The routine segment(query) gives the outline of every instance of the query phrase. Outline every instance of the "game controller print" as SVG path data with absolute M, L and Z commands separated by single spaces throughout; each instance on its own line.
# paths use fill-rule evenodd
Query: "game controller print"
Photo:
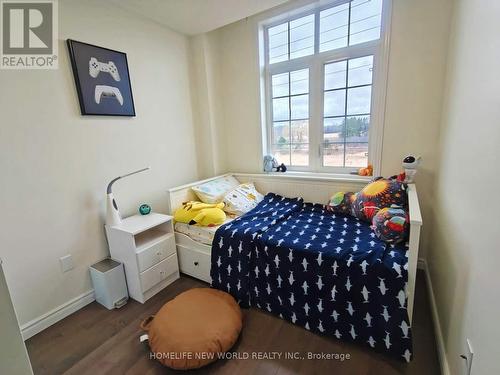
M 113 78 L 117 82 L 121 81 L 121 79 L 117 68 L 113 61 L 109 61 L 108 63 L 99 62 L 95 57 L 91 57 L 89 64 L 89 73 L 91 77 L 96 78 L 100 72 L 105 72 L 110 74 Z
M 95 88 L 95 102 L 100 105 L 101 99 L 102 97 L 109 98 L 114 98 L 118 101 L 121 106 L 123 106 L 123 98 L 121 93 L 119 89 L 115 87 L 104 85 L 97 85 Z
M 121 80 L 118 70 L 116 66 L 112 60 L 107 63 L 99 62 L 95 57 L 91 57 L 89 61 L 89 75 L 94 78 L 97 78 L 100 72 L 109 73 L 114 80 L 118 82 Z M 116 87 L 105 85 L 96 85 L 95 90 L 95 100 L 96 104 L 101 104 L 101 97 L 108 98 L 114 98 L 118 101 L 121 106 L 123 106 L 123 97 L 119 89 Z

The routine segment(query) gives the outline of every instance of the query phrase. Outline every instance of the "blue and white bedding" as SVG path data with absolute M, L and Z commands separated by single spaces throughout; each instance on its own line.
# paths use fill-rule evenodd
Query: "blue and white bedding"
M 377 239 L 369 225 L 353 217 L 336 215 L 326 210 L 323 205 L 306 203 L 300 198 L 292 199 L 269 193 L 256 208 L 217 230 L 212 246 L 212 264 L 211 268 L 212 286 L 232 294 L 243 307 L 255 306 L 312 331 L 367 345 L 375 349 L 408 361 L 412 359 L 412 346 L 411 331 L 407 311 L 407 249 L 402 246 L 389 245 Z

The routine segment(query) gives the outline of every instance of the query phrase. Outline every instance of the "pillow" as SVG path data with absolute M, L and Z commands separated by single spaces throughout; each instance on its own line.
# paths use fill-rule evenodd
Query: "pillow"
M 335 213 L 348 214 L 356 217 L 364 221 L 371 222 L 375 214 L 381 209 L 394 205 L 405 208 L 407 207 L 407 201 L 406 184 L 394 179 L 385 179 L 380 177 L 366 185 L 359 193 L 347 192 L 339 192 L 332 196 L 330 200 L 327 208 Z
M 226 212 L 240 216 L 251 210 L 256 207 L 259 202 L 263 200 L 264 196 L 257 191 L 253 183 L 244 183 L 235 188 L 229 192 L 225 194 L 223 201 L 225 205 L 224 209 Z
M 232 176 L 226 176 L 221 178 L 220 178 L 192 187 L 192 189 L 198 197 L 202 202 L 212 204 L 221 202 L 223 198 L 226 193 L 239 185 L 239 181 Z
M 353 210 L 352 212 L 353 203 L 356 198 L 356 193 L 350 192 L 336 192 L 330 199 L 327 209 L 336 213 L 347 215 L 354 215 Z
M 375 214 L 381 209 L 395 205 L 404 208 L 408 207 L 407 199 L 406 184 L 403 183 L 394 179 L 386 179 L 379 177 L 364 187 L 360 192 L 356 194 L 356 198 L 353 205 L 353 211 L 355 216 L 361 220 L 371 222 Z
M 155 316 L 145 319 L 141 324 L 141 328 L 148 332 L 148 337 L 150 349 L 156 359 L 165 366 L 180 370 L 196 369 L 215 361 L 231 348 L 236 342 L 242 329 L 243 316 L 239 306 L 232 296 L 219 290 L 208 288 L 194 288 L 180 294 L 164 305 Z
M 407 212 L 400 207 L 394 206 L 393 206 L 379 210 L 372 220 L 372 228 L 377 236 L 383 241 L 391 243 L 397 243 L 405 240 L 407 236 L 409 227 L 409 220 Z

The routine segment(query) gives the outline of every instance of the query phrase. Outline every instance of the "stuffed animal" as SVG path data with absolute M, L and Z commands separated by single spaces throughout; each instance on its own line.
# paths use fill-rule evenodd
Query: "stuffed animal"
M 287 170 L 287 168 L 283 162 L 281 165 L 280 165 L 276 168 L 276 172 L 286 172 Z
M 226 219 L 226 213 L 223 211 L 224 203 L 213 204 L 209 204 L 193 201 L 188 202 L 184 202 L 181 207 L 176 210 L 174 214 L 174 220 L 180 222 L 192 225 L 207 226 L 211 227 L 223 224 Z
M 265 155 L 264 158 L 263 167 L 265 172 L 274 172 L 272 171 L 280 172 L 286 172 L 287 168 L 286 167 L 283 163 L 280 165 L 276 158 L 275 158 L 271 155 Z
M 264 157 L 263 166 L 264 172 L 271 172 L 276 168 L 278 167 L 278 161 L 271 155 L 265 155 Z
M 372 176 L 373 174 L 373 168 L 372 164 L 368 164 L 368 166 L 364 168 L 360 168 L 358 171 L 358 175 L 361 176 Z

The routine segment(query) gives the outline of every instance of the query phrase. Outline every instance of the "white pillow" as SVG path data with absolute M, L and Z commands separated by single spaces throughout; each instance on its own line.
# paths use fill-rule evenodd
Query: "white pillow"
M 232 176 L 227 176 L 210 181 L 194 187 L 192 189 L 201 201 L 208 204 L 220 203 L 223 199 L 226 193 L 239 185 L 239 181 Z
M 241 216 L 242 215 L 256 207 L 257 205 L 264 197 L 262 194 L 257 191 L 253 183 L 244 183 L 235 188 L 229 192 L 225 194 L 223 201 L 225 204 L 224 211 L 233 214 Z

